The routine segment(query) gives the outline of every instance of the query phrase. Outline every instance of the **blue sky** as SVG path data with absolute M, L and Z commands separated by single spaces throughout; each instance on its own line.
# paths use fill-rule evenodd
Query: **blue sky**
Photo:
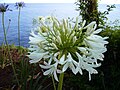
M 73 3 L 77 1 L 78 0 L 0 0 L 0 3 L 5 3 L 3 2 L 8 3 L 13 3 L 22 1 L 26 3 Z M 99 3 L 110 4 L 120 4 L 120 0 L 99 0 Z

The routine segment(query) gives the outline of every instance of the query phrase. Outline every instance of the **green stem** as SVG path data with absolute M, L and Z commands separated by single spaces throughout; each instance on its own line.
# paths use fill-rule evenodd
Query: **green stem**
M 8 47 L 7 38 L 6 31 L 4 21 L 4 12 L 2 12 L 2 23 L 4 34 L 5 45 L 6 44 Z M 3 63 L 2 68 L 4 68 L 4 64 L 5 60 L 3 60 Z M 4 43 L 4 40 L 3 43 L 2 48 L 4 51 L 4 45 L 3 47 Z M 5 52 L 4 55 L 5 57 Z
M 2 14 L 2 23 L 3 27 L 4 35 L 5 44 L 8 45 L 6 32 L 4 22 L 4 11 Z
M 55 90 L 56 90 L 55 82 L 52 74 L 52 78 L 54 89 Z
M 62 90 L 63 81 L 64 75 L 64 73 L 61 73 L 59 77 L 59 79 L 58 90 Z
M 19 48 L 20 46 L 20 15 L 21 7 L 19 7 L 18 20 L 18 36 Z
M 5 52 L 3 52 L 3 57 L 2 68 L 3 70 L 5 66 L 5 63 L 4 65 L 5 62 L 5 58 L 4 57 L 6 57 L 5 54 Z M 4 44 L 2 44 L 2 51 L 6 50 L 5 49 Z
M 14 66 L 13 62 L 11 57 L 10 50 L 7 40 L 7 36 L 5 27 L 4 22 L 4 11 L 2 14 L 2 22 L 4 34 L 4 39 L 8 49 L 8 52 L 11 63 L 14 75 L 19 86 L 19 82 L 17 78 Z
M 18 86 L 20 86 L 16 73 L 15 68 L 13 62 L 11 58 L 10 52 L 9 51 L 10 59 L 11 63 L 14 75 L 16 79 Z
M 10 25 L 10 23 L 11 21 L 9 19 L 8 26 L 6 31 L 6 35 L 9 29 Z
M 6 30 L 6 37 L 9 29 L 10 25 L 10 23 L 11 21 L 9 20 L 7 29 Z M 2 43 L 3 44 L 4 44 L 5 38 L 4 39 Z

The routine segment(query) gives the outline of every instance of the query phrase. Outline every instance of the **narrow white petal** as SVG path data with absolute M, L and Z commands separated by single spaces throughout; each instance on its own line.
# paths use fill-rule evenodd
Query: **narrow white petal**
M 79 67 L 79 72 L 82 76 L 83 74 L 81 67 L 80 69 Z
M 48 62 L 49 66 L 50 65 L 53 59 L 53 57 L 50 57 L 50 58 Z
M 77 74 L 79 70 L 79 66 L 78 65 L 75 71 L 76 75 Z
M 67 69 L 69 64 L 67 63 L 63 66 L 62 70 L 64 73 Z
M 83 28 L 86 29 L 87 29 L 87 28 L 95 25 L 97 23 L 94 21 L 92 22 Z
M 53 73 L 52 67 L 51 69 L 47 70 L 42 74 L 47 75 L 48 75 L 52 73 Z
M 93 29 L 95 30 L 97 28 L 97 24 L 95 24 Z
M 69 53 L 67 57 L 68 57 L 67 61 L 71 62 L 73 60 L 71 54 Z
M 32 65 L 32 63 L 36 63 L 40 61 L 39 59 L 37 60 L 31 60 L 29 61 Z
M 54 71 L 54 77 L 56 81 L 58 81 L 58 77 L 57 76 L 56 71 Z
M 29 41 L 30 39 L 29 43 L 33 44 L 37 44 L 37 43 L 41 42 L 41 40 L 31 37 L 29 37 Z
M 72 61 L 75 66 L 79 65 L 78 64 L 78 62 L 77 62 L 74 60 Z
M 77 58 L 78 56 L 79 62 L 82 58 L 82 57 L 78 52 L 76 52 Z
M 63 65 L 65 63 L 64 59 L 65 61 L 65 55 L 64 55 L 60 58 L 59 63 L 59 64 Z
M 110 37 L 105 37 L 102 39 L 108 39 Z
M 32 62 L 30 63 L 34 62 L 35 63 L 39 61 L 43 58 L 43 56 L 47 54 L 48 53 L 41 53 L 31 52 L 33 53 L 29 53 L 31 54 L 27 56 L 31 59 L 33 60 L 29 62 Z
M 103 29 L 98 29 L 94 31 L 93 34 L 97 34 L 101 32 L 102 30 Z
M 50 65 L 46 66 L 44 65 L 40 65 L 41 68 L 45 69 L 49 69 L 51 66 Z
M 82 27 L 84 27 L 86 23 L 86 20 L 84 20 L 82 24 Z
M 76 71 L 74 66 L 73 63 L 69 63 L 71 64 L 69 66 L 73 73 L 76 74 Z
M 91 73 L 89 73 L 89 82 L 91 79 Z

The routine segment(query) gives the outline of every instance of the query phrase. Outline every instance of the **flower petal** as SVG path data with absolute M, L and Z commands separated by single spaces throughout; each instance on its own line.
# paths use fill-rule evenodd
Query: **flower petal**
M 63 65 L 65 63 L 64 59 L 65 61 L 65 55 L 64 55 L 60 58 L 59 63 L 59 64 Z
M 58 77 L 57 76 L 56 71 L 54 71 L 54 77 L 56 81 L 58 81 Z
M 40 65 L 41 68 L 45 69 L 49 69 L 51 66 L 50 65 L 46 66 L 44 65 Z
M 49 74 L 53 73 L 53 69 L 52 68 L 47 70 L 42 74 L 46 75 L 50 75 Z
M 62 70 L 64 73 L 67 69 L 69 64 L 67 63 L 63 66 Z
M 70 68 L 74 74 L 76 74 L 76 70 L 74 65 L 72 64 L 74 63 L 70 63 L 69 67 L 70 65 Z

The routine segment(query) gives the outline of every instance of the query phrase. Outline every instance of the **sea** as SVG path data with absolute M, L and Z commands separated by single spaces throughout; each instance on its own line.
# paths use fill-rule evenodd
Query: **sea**
M 74 18 L 78 16 L 79 16 L 79 11 L 76 11 L 77 7 L 75 4 L 71 3 L 37 3 L 35 4 L 31 3 L 27 3 L 21 10 L 20 27 L 20 32 L 21 36 L 20 38 L 21 46 L 28 47 L 29 47 L 29 42 L 28 44 L 29 40 L 30 32 L 34 27 L 33 26 L 33 19 L 37 19 L 40 16 L 44 16 L 44 17 L 48 16 L 52 16 L 51 15 L 56 17 L 61 20 L 61 19 L 66 18 Z M 18 24 L 17 26 L 18 20 L 18 11 L 15 6 L 15 4 L 9 4 L 9 9 L 12 9 L 12 11 L 7 11 L 5 14 L 5 25 L 6 29 L 7 29 L 9 21 L 10 20 L 11 20 L 9 28 L 7 31 L 7 39 L 9 44 L 13 44 L 18 45 L 18 28 L 17 30 Z M 116 8 L 114 9 L 110 13 L 107 17 L 109 18 L 109 21 L 115 21 L 116 19 L 120 19 L 120 6 L 119 4 L 115 4 Z M 2 18 L 1 18 L 2 16 L 0 12 L 0 46 L 4 41 L 4 37 L 2 25 Z M 106 11 L 107 8 L 105 7 L 108 5 L 104 4 L 99 4 L 99 8 L 98 6 L 99 11 L 103 12 Z

